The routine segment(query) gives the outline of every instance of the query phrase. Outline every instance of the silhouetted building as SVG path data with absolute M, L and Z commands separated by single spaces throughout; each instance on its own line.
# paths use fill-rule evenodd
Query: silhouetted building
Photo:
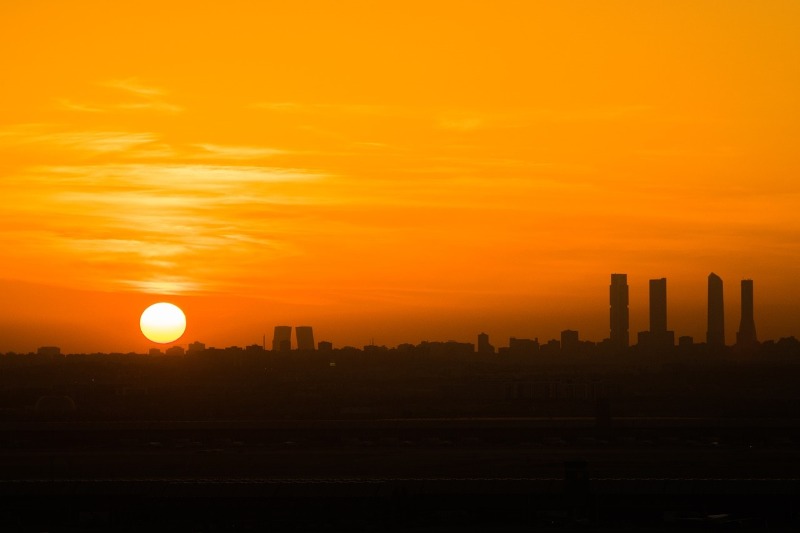
M 298 350 L 303 351 L 311 351 L 315 350 L 315 345 L 313 335 L 313 330 L 311 326 L 298 326 L 295 328 L 295 332 Z
M 737 345 L 741 348 L 751 348 L 758 344 L 754 319 L 754 307 L 753 280 L 746 279 L 741 281 L 741 316 L 739 330 L 737 333 Z
M 197 341 L 189 344 L 187 352 L 188 354 L 192 354 L 201 353 L 205 351 L 206 347 L 204 343 Z
M 377 345 L 372 344 L 368 345 L 364 345 L 362 350 L 364 354 L 375 354 L 384 353 L 388 352 L 388 347 L 384 345 Z
M 423 341 L 415 347 L 415 352 L 433 357 L 463 357 L 471 355 L 475 353 L 475 344 L 471 343 L 463 343 L 454 341 L 438 342 Z M 488 343 L 488 335 L 487 340 Z
M 414 344 L 408 343 L 402 343 L 396 346 L 396 348 L 397 352 L 407 354 L 412 353 L 414 352 L 416 348 Z
M 694 345 L 693 338 L 694 337 L 688 336 L 681 336 L 678 340 L 678 345 L 683 348 L 689 348 L 693 346 Z
M 272 350 L 275 352 L 287 352 L 291 350 L 291 326 L 275 326 L 274 331 L 274 335 L 272 345 Z
M 163 353 L 160 349 L 156 348 L 150 348 L 148 352 L 148 355 L 153 356 L 159 356 L 163 355 Z
M 579 335 L 578 331 L 572 330 L 565 330 L 561 332 L 561 350 L 564 355 L 573 355 L 578 353 L 580 346 Z
M 495 354 L 495 350 L 493 346 L 489 343 L 489 335 L 485 333 L 480 333 L 478 336 L 478 353 L 483 354 Z
M 543 356 L 552 357 L 556 357 L 560 355 L 561 350 L 561 346 L 560 341 L 555 339 L 551 339 L 545 344 L 540 347 L 540 352 Z
M 596 348 L 598 355 L 608 356 L 613 355 L 615 350 L 613 346 L 610 338 L 606 338 L 596 344 Z
M 611 274 L 610 297 L 610 340 L 615 350 L 622 351 L 628 348 L 629 344 L 629 293 L 627 281 L 627 274 Z
M 637 344 L 639 349 L 651 354 L 665 354 L 671 352 L 675 346 L 674 331 L 667 331 L 663 333 L 654 333 L 650 331 L 638 332 Z
M 640 331 L 637 335 L 637 346 L 642 349 L 649 350 L 652 345 L 651 336 L 651 331 Z
M 539 346 L 538 339 L 534 340 L 530 339 L 519 339 L 512 336 L 509 340 L 508 354 L 518 356 L 532 356 L 539 352 Z
M 60 347 L 52 346 L 45 346 L 37 348 L 37 355 L 44 356 L 60 356 L 61 352 Z
M 165 350 L 165 355 L 170 356 L 183 356 L 185 353 L 184 349 L 180 346 L 179 345 L 175 345 Z
M 331 352 L 333 349 L 333 345 L 331 342 L 325 341 L 320 341 L 317 346 L 318 351 L 323 352 Z
M 446 344 L 448 345 L 450 350 L 460 356 L 467 356 L 475 354 L 476 350 L 476 345 L 473 343 L 466 342 L 448 341 Z
M 650 333 L 662 333 L 667 331 L 667 307 L 666 278 L 649 280 L 650 328 Z
M 650 330 L 646 334 L 640 333 L 638 344 L 649 351 L 656 353 L 665 353 L 674 348 L 675 341 L 674 332 L 667 330 L 667 282 L 666 278 L 649 280 Z
M 713 350 L 725 347 L 724 318 L 723 285 L 722 279 L 712 272 L 708 277 L 708 324 L 706 340 L 709 350 Z

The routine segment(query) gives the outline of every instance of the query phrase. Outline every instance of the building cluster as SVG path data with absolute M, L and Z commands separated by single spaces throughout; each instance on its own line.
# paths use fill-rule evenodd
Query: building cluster
M 485 332 L 478 335 L 477 351 L 482 354 L 541 355 L 583 355 L 591 353 L 610 354 L 627 352 L 631 345 L 629 326 L 629 288 L 626 274 L 613 273 L 611 277 L 609 296 L 610 314 L 610 336 L 599 343 L 580 340 L 578 332 L 573 330 L 562 330 L 560 340 L 556 339 L 540 344 L 538 339 L 522 339 L 511 337 L 507 348 L 496 349 L 489 341 L 489 337 Z M 667 328 L 667 278 L 649 280 L 649 330 L 638 332 L 635 347 L 638 351 L 650 354 L 661 355 L 673 352 L 676 348 L 675 332 Z M 725 349 L 723 285 L 722 279 L 712 272 L 708 278 L 708 321 L 705 350 L 712 353 L 718 353 Z M 747 279 L 741 281 L 741 319 L 735 347 L 739 352 L 750 352 L 758 347 L 753 310 L 753 280 Z M 691 352 L 695 346 L 694 339 L 689 336 L 683 336 L 678 339 L 677 347 L 686 352 Z
M 291 334 L 292 330 L 292 326 L 275 326 L 272 344 L 272 352 L 288 352 L 292 350 Z M 295 329 L 295 337 L 297 350 L 304 351 L 313 351 L 315 347 L 313 334 L 313 330 L 311 326 L 297 326 Z
M 649 290 L 650 330 L 638 333 L 638 346 L 651 352 L 662 353 L 672 350 L 675 345 L 675 333 L 667 329 L 667 278 L 649 280 Z M 610 289 L 610 342 L 617 351 L 626 350 L 629 346 L 629 321 L 628 302 L 629 294 L 626 274 L 612 274 Z M 717 274 L 711 273 L 708 277 L 708 293 L 706 346 L 711 351 L 718 351 L 726 347 L 724 316 L 723 281 Z M 753 280 L 747 279 L 741 281 L 741 317 L 739 330 L 737 334 L 736 347 L 743 351 L 752 350 L 758 345 L 754 317 Z M 690 345 L 694 340 L 690 337 L 680 337 L 679 345 Z

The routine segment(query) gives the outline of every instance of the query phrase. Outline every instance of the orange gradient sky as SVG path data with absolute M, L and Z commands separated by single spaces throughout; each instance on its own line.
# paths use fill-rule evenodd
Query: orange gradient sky
M 668 277 L 669 328 L 704 341 L 706 276 L 713 270 L 725 279 L 727 341 L 733 342 L 738 323 L 739 279 L 755 279 L 756 323 L 761 339 L 800 334 L 800 2 L 704 1 L 290 2 L 74 1 L 7 0 L 0 5 L 0 47 L 3 51 L 0 91 L 0 279 L 0 351 L 30 351 L 41 345 L 60 345 L 64 351 L 144 351 L 151 345 L 138 330 L 139 315 L 148 304 L 167 299 L 183 307 L 189 324 L 182 343 L 197 339 L 215 346 L 255 344 L 276 325 L 313 325 L 316 337 L 341 346 L 455 339 L 474 342 L 477 332 L 488 331 L 495 345 L 505 345 L 509 336 L 551 338 L 564 328 L 578 329 L 584 339 L 607 337 L 609 273 L 628 272 L 631 291 L 631 334 L 647 328 L 647 279 Z

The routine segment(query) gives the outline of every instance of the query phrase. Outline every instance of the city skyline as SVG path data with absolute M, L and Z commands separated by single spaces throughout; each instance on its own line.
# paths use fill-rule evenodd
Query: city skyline
M 612 273 L 609 289 L 608 314 L 610 326 L 606 337 L 588 338 L 581 336 L 580 330 L 562 329 L 553 337 L 536 335 L 522 336 L 508 336 L 508 344 L 496 346 L 491 341 L 491 336 L 483 331 L 477 334 L 476 352 L 486 354 L 494 354 L 501 348 L 526 352 L 528 343 L 534 342 L 537 346 L 560 341 L 559 350 L 574 354 L 579 344 L 585 341 L 598 345 L 607 343 L 612 352 L 623 353 L 631 347 L 643 349 L 656 355 L 663 355 L 679 345 L 678 338 L 690 339 L 693 344 L 707 346 L 711 353 L 727 347 L 734 347 L 746 351 L 754 349 L 759 344 L 755 322 L 754 279 L 744 279 L 740 281 L 740 293 L 738 322 L 739 326 L 734 343 L 727 343 L 724 328 L 724 283 L 721 277 L 712 272 L 707 279 L 706 319 L 707 329 L 703 338 L 667 329 L 668 315 L 667 278 L 648 279 L 648 329 L 638 331 L 637 340 L 633 342 L 630 334 L 629 291 L 627 274 Z M 270 346 L 272 352 L 311 351 L 318 349 L 314 339 L 313 326 L 291 326 L 275 325 Z M 198 346 L 205 348 L 206 344 L 197 340 L 190 342 L 184 334 L 178 341 L 148 348 L 151 355 L 172 348 L 182 347 L 188 353 Z M 367 343 L 333 343 L 327 338 L 322 343 L 331 347 L 366 347 Z M 417 341 L 405 339 L 393 344 L 384 342 L 381 346 L 395 347 Z M 421 339 L 421 342 L 445 342 L 443 337 Z M 267 349 L 266 334 L 262 334 L 262 344 L 252 344 Z M 446 342 L 463 342 L 455 337 L 449 337 Z M 228 343 L 223 345 L 236 347 L 242 344 Z M 371 347 L 375 345 L 373 336 L 368 343 Z M 52 346 L 48 345 L 38 349 L 50 350 Z M 792 333 L 779 338 L 795 337 Z M 295 339 L 293 344 L 292 339 L 293 330 Z M 766 340 L 778 340 L 778 337 Z
M 147 350 L 135 324 L 143 308 L 157 301 L 173 301 L 188 313 L 187 335 L 219 345 L 258 341 L 275 324 L 313 324 L 318 333 L 334 332 L 336 344 L 397 343 L 416 338 L 468 338 L 485 329 L 494 338 L 558 337 L 563 329 L 579 330 L 582 338 L 604 339 L 608 325 L 607 272 L 627 272 L 630 289 L 629 343 L 648 328 L 648 279 L 669 277 L 669 330 L 699 339 L 706 335 L 705 278 L 712 270 L 726 280 L 756 279 L 758 337 L 775 338 L 796 334 L 800 323 L 799 240 L 800 155 L 796 149 L 800 114 L 799 4 L 780 0 L 753 7 L 748 1 L 645 4 L 630 0 L 575 5 L 558 1 L 481 3 L 411 1 L 384 7 L 355 0 L 207 3 L 136 1 L 41 2 L 5 2 L 0 9 L 0 45 L 8 52 L 0 94 L 0 245 L 4 257 L 0 283 L 0 351 L 55 344 L 79 351 Z M 731 343 L 739 327 L 737 287 L 726 287 L 725 330 Z

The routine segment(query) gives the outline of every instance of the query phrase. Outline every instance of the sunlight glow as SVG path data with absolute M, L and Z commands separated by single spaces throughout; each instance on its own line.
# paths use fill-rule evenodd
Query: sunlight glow
M 159 343 L 167 343 L 175 341 L 182 336 L 186 328 L 186 318 L 182 310 L 173 304 L 164 302 L 160 302 L 149 306 L 142 314 L 140 320 L 140 327 L 142 332 L 149 340 Z

